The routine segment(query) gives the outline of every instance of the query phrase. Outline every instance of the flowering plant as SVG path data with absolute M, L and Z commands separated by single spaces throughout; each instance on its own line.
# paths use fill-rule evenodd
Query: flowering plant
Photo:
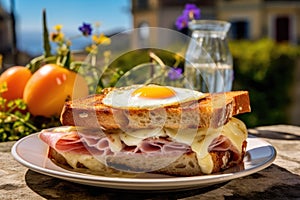
M 182 81 L 183 76 L 183 72 L 182 68 L 178 67 L 180 62 L 183 60 L 180 58 L 180 54 L 175 54 L 175 58 L 176 62 L 175 63 L 172 67 L 166 68 L 166 67 L 159 57 L 154 54 L 150 54 L 150 57 L 159 64 L 162 68 L 162 72 L 163 74 L 167 74 L 167 77 L 171 84 L 178 84 L 178 82 Z M 186 4 L 184 9 L 182 13 L 176 20 L 175 24 L 176 28 L 180 31 L 185 32 L 185 29 L 187 29 L 189 21 L 194 20 L 200 19 L 200 9 L 194 4 Z
M 176 19 L 176 24 L 175 22 L 176 28 L 180 31 L 188 27 L 188 22 L 192 20 L 195 20 L 200 19 L 201 15 L 201 10 L 194 4 L 186 4 L 184 9 L 181 15 Z
M 98 22 L 93 25 L 89 23 L 84 22 L 77 28 L 80 34 L 70 37 L 66 36 L 63 31 L 63 25 L 59 24 L 55 25 L 52 32 L 48 33 L 48 29 L 46 19 L 46 14 L 44 9 L 43 14 L 43 45 L 44 53 L 40 56 L 34 58 L 28 63 L 26 67 L 30 69 L 34 73 L 40 68 L 44 65 L 49 64 L 55 64 L 59 66 L 67 69 L 76 73 L 83 75 L 87 82 L 89 86 L 89 91 L 94 92 L 101 83 L 101 79 L 98 84 L 97 78 L 100 73 L 106 68 L 109 61 L 110 53 L 109 51 L 104 51 L 103 56 L 103 61 L 105 61 L 100 64 L 103 66 L 97 66 L 97 57 L 101 58 L 98 54 L 98 47 L 101 45 L 108 45 L 111 43 L 111 39 L 107 37 L 104 33 L 100 32 L 100 23 Z M 89 44 L 85 47 L 85 51 L 89 54 L 86 60 L 82 61 L 82 59 L 76 59 L 75 51 L 71 49 L 72 44 L 73 40 L 80 37 L 84 37 L 90 39 Z M 52 44 L 56 47 L 55 52 L 51 51 Z
M 93 32 L 93 28 L 91 24 L 83 22 L 83 23 L 78 29 L 81 33 L 80 37 L 81 36 L 87 37 L 91 36 L 92 41 L 91 45 L 87 46 L 86 50 L 90 53 L 96 54 L 98 45 L 103 44 L 101 45 L 106 45 L 110 44 L 111 40 L 102 33 L 99 33 L 99 31 L 100 23 L 95 23 L 96 34 L 92 34 Z M 71 38 L 67 38 L 65 37 L 63 32 L 62 31 L 62 25 L 59 24 L 53 27 L 55 31 L 51 33 L 50 38 L 50 40 L 58 45 L 58 47 L 57 51 L 58 55 L 66 55 L 67 52 L 70 51 L 70 47 L 72 44 Z
M 175 59 L 175 63 L 170 65 L 171 67 L 166 66 L 160 57 L 155 54 L 156 53 L 150 52 L 149 56 L 152 60 L 152 62 L 154 62 L 160 66 L 162 71 L 158 74 L 157 74 L 147 81 L 146 83 L 150 83 L 152 81 L 159 79 L 159 81 L 175 86 L 182 86 L 183 77 L 183 68 L 178 66 L 182 64 L 183 59 L 178 52 L 174 57 Z M 200 19 L 200 9 L 194 4 L 186 4 L 184 9 L 182 13 L 176 20 L 175 26 L 179 31 L 184 32 L 187 30 L 189 21 Z
M 182 72 L 182 68 L 180 68 L 178 67 L 181 61 L 181 57 L 179 54 L 175 54 L 174 59 L 175 57 L 175 62 L 172 67 L 167 68 L 167 67 L 163 61 L 155 54 L 152 52 L 150 52 L 149 56 L 152 58 L 153 62 L 157 63 L 161 66 L 162 70 L 161 70 L 163 77 L 166 76 L 168 77 L 169 81 L 175 81 L 180 79 L 183 77 Z
M 54 31 L 49 34 L 46 22 L 46 13 L 44 9 L 43 14 L 43 54 L 32 59 L 25 67 L 21 66 L 13 66 L 10 71 L 5 71 L 0 77 L 0 141 L 16 140 L 29 134 L 49 127 L 60 126 L 59 115 L 65 101 L 74 98 L 78 98 L 88 95 L 90 91 L 94 91 L 97 87 L 98 80 L 91 78 L 93 74 L 98 73 L 99 66 L 96 67 L 96 59 L 92 59 L 85 61 L 78 61 L 71 49 L 72 44 L 72 40 L 78 37 L 88 37 L 92 38 L 85 50 L 93 57 L 98 56 L 98 45 L 107 45 L 111 42 L 109 38 L 99 31 L 100 24 L 96 23 L 94 27 L 88 23 L 84 23 L 77 29 L 81 32 L 77 36 L 68 38 L 62 31 L 63 25 L 58 25 L 54 26 Z M 57 46 L 55 51 L 51 51 L 51 42 Z M 76 92 L 74 92 L 75 78 L 78 82 Z M 110 56 L 106 52 L 103 56 Z
M 152 52 L 151 51 L 149 55 L 153 62 L 154 62 L 160 66 L 161 66 L 161 73 L 153 77 L 146 81 L 146 83 L 151 83 L 149 82 L 153 81 L 159 77 L 162 79 L 162 82 L 165 82 L 167 78 L 169 84 L 181 84 L 183 76 L 183 69 L 178 65 L 182 62 L 182 58 L 179 53 L 175 54 L 175 64 L 174 64 L 170 67 L 166 66 L 159 56 Z M 182 13 L 176 20 L 176 21 L 175 25 L 178 30 L 184 32 L 184 29 L 187 29 L 188 25 L 188 22 L 192 20 L 196 20 L 200 19 L 200 9 L 194 4 L 186 4 L 184 9 Z
M 92 93 L 97 89 L 98 80 L 96 80 L 98 76 L 103 69 L 107 67 L 102 66 L 102 68 L 96 67 L 96 59 L 98 52 L 98 47 L 101 45 L 108 45 L 111 43 L 111 39 L 106 36 L 101 32 L 99 31 L 100 23 L 96 22 L 93 27 L 90 23 L 83 22 L 83 24 L 77 28 L 81 33 L 80 35 L 74 36 L 70 38 L 65 37 L 64 33 L 62 31 L 63 26 L 59 24 L 54 27 L 54 31 L 50 35 L 50 41 L 55 43 L 57 46 L 56 50 L 57 54 L 56 64 L 64 67 L 76 72 L 84 75 L 89 74 L 86 78 L 90 88 L 89 88 Z M 90 54 L 92 58 L 89 62 L 85 61 L 85 62 L 73 60 L 71 57 L 71 50 L 72 40 L 78 37 L 90 37 L 91 41 L 89 45 L 85 47 L 86 52 Z M 105 63 L 107 64 L 109 60 L 110 55 L 110 51 L 105 51 L 103 55 Z M 103 88 L 102 80 L 99 80 L 100 89 Z M 81 66 L 85 66 L 80 71 L 79 70 Z
M 33 73 L 43 64 L 51 63 L 55 63 L 66 68 L 77 72 L 75 66 L 71 64 L 80 64 L 71 58 L 71 50 L 72 40 L 79 37 L 91 37 L 91 44 L 87 46 L 85 50 L 89 53 L 96 55 L 98 51 L 97 50 L 99 45 L 109 45 L 111 42 L 110 38 L 109 38 L 99 31 L 100 23 L 95 23 L 93 28 L 90 23 L 83 23 L 78 29 L 80 32 L 80 34 L 72 37 L 66 37 L 62 30 L 63 26 L 64 25 L 58 24 L 53 27 L 54 31 L 49 34 L 46 19 L 46 12 L 44 9 L 43 14 L 43 47 L 44 51 L 43 55 L 42 55 L 31 60 L 27 66 Z M 57 47 L 54 55 L 51 51 L 51 47 L 50 42 L 55 43 Z M 105 55 L 109 55 L 107 52 Z
M 72 68 L 71 63 L 68 63 L 71 50 L 70 49 L 72 44 L 72 40 L 73 38 L 85 36 L 83 37 L 90 37 L 91 35 L 91 44 L 84 49 L 89 53 L 96 55 L 98 51 L 98 46 L 101 45 L 109 45 L 111 42 L 110 38 L 109 38 L 102 33 L 99 32 L 100 23 L 95 23 L 95 28 L 96 30 L 94 34 L 93 32 L 93 28 L 91 24 L 83 22 L 83 23 L 78 29 L 81 33 L 81 35 L 74 37 L 70 38 L 66 38 L 63 32 L 62 33 L 62 28 L 63 26 L 59 24 L 55 26 L 54 25 L 54 30 L 55 31 L 50 34 L 50 41 L 56 43 L 57 47 L 57 64 L 59 64 L 68 68 L 72 70 L 74 70 L 74 68 Z

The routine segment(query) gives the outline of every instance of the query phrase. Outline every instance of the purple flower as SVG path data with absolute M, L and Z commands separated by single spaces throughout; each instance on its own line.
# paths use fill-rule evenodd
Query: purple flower
M 182 69 L 180 68 L 171 68 L 168 73 L 168 78 L 169 76 L 170 80 L 176 80 L 180 78 L 181 78 L 182 74 Z
M 187 27 L 190 20 L 195 20 L 200 19 L 200 9 L 194 4 L 187 4 L 186 3 L 185 8 L 182 13 L 177 19 L 175 24 L 177 29 L 180 30 L 181 30 Z
M 79 27 L 79 29 L 82 33 L 84 36 L 89 36 L 90 34 L 91 36 L 92 30 L 91 24 L 85 23 L 83 23 L 83 25 Z
M 186 26 L 187 28 L 188 22 L 188 17 L 187 17 L 184 15 L 180 15 L 177 19 L 175 24 L 178 30 L 181 30 L 185 28 Z
M 183 12 L 183 15 L 189 17 L 187 18 L 191 20 L 196 19 L 200 19 L 200 9 L 194 4 L 186 4 L 185 8 Z

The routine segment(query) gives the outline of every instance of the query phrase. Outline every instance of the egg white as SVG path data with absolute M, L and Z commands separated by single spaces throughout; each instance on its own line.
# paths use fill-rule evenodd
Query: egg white
M 144 85 L 133 85 L 127 87 L 117 88 L 109 92 L 102 101 L 105 105 L 115 108 L 130 109 L 153 109 L 173 105 L 179 104 L 190 101 L 200 99 L 204 94 L 200 92 L 188 89 L 168 86 L 164 86 L 174 90 L 176 95 L 168 98 L 156 98 L 158 99 L 137 97 L 130 95 L 136 90 Z

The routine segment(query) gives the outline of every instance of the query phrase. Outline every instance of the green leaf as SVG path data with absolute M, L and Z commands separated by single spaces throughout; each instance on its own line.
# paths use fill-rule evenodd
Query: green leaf
M 5 82 L 1 84 L 0 87 L 0 93 L 4 93 L 3 92 L 7 91 L 7 83 Z
M 46 58 L 51 56 L 51 48 L 49 40 L 49 35 L 47 26 L 46 11 L 44 8 L 43 13 L 43 41 L 44 55 Z

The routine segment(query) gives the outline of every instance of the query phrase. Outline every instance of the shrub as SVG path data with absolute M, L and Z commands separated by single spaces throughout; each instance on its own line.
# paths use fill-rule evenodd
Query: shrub
M 245 121 L 248 127 L 271 124 L 285 123 L 289 122 L 287 111 L 292 98 L 290 89 L 294 80 L 294 73 L 297 59 L 300 53 L 300 47 L 282 43 L 277 43 L 269 39 L 262 39 L 254 42 L 250 41 L 234 41 L 230 42 L 230 47 L 233 57 L 234 62 L 235 78 L 233 85 L 233 90 L 248 90 L 250 94 L 250 97 L 252 112 L 241 116 L 240 118 Z

